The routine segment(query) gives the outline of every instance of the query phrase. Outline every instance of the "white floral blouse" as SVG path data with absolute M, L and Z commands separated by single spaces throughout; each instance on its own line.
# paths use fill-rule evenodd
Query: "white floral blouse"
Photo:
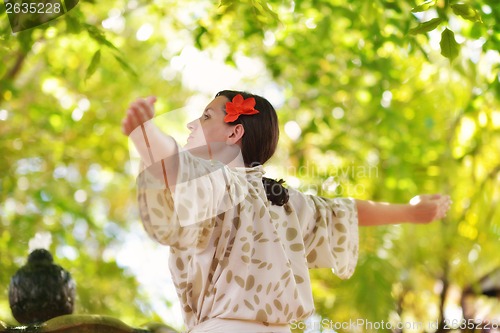
M 189 329 L 211 318 L 235 319 L 260 322 L 266 324 L 285 324 L 291 321 L 304 319 L 313 313 L 314 309 L 308 268 L 332 268 L 335 274 L 344 279 L 352 275 L 357 262 L 358 252 L 358 221 L 355 200 L 346 198 L 328 199 L 289 189 L 290 201 L 283 206 L 272 205 L 268 200 L 262 183 L 263 167 L 245 168 L 231 168 L 219 162 L 198 158 L 186 151 L 180 152 L 176 186 L 171 191 L 163 179 L 154 173 L 162 168 L 161 162 L 152 165 L 142 172 L 138 179 L 138 198 L 142 221 L 148 234 L 162 244 L 169 245 L 171 249 L 169 264 L 173 280 L 181 303 L 186 324 Z

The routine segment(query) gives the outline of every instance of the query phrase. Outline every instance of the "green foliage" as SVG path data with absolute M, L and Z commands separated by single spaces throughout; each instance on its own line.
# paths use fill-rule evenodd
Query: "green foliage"
M 441 37 L 440 45 L 441 49 L 441 54 L 451 60 L 455 59 L 458 56 L 459 52 L 459 44 L 456 42 L 454 34 L 451 30 L 447 29 L 446 29 L 442 32 Z
M 454 4 L 450 6 L 455 14 L 460 16 L 465 19 L 469 20 L 473 22 L 482 22 L 481 18 L 480 13 L 467 4 L 457 3 L 459 4 Z
M 420 23 L 417 27 L 410 29 L 410 34 L 415 34 L 428 33 L 434 30 L 443 23 L 449 23 L 452 18 L 449 14 L 453 13 L 457 17 L 479 24 L 484 25 L 480 11 L 476 10 L 472 5 L 463 3 L 455 3 L 450 5 L 450 0 L 443 1 L 427 1 L 420 5 L 419 5 L 412 9 L 412 13 L 419 13 L 423 14 L 435 11 L 439 16 L 428 21 Z M 452 61 L 458 54 L 460 50 L 460 45 L 455 41 L 454 32 L 447 27 L 442 31 L 440 44 L 441 48 L 441 54 Z M 492 2 L 490 5 L 489 1 L 485 1 L 484 6 L 489 9 L 491 5 L 495 6 Z
M 434 0 L 429 0 L 427 1 L 426 1 L 422 4 L 417 6 L 410 11 L 413 13 L 414 13 L 426 11 L 436 5 L 436 1 Z
M 81 1 L 66 15 L 36 28 L 12 34 L 4 9 L 0 6 L 0 187 L 0 280 L 4 293 L 0 300 L 0 319 L 12 323 L 5 295 L 10 277 L 26 258 L 28 241 L 36 232 L 49 231 L 54 239 L 51 249 L 57 262 L 68 269 L 78 283 L 78 312 L 111 315 L 134 327 L 159 317 L 133 275 L 118 263 L 117 254 L 131 225 L 139 224 L 127 140 L 120 132 L 120 122 L 129 102 L 139 96 L 158 95 L 158 113 L 182 107 L 193 93 L 182 80 L 184 65 L 178 61 L 193 46 L 240 69 L 242 56 L 263 64 L 272 79 L 285 99 L 279 111 L 282 135 L 279 148 L 271 166 L 281 172 L 279 178 L 298 176 L 302 190 L 310 190 L 324 196 L 352 196 L 363 199 L 405 202 L 418 193 L 442 192 L 451 194 L 454 204 L 446 220 L 429 225 L 370 228 L 361 230 L 361 252 L 358 270 L 350 281 L 338 281 L 329 270 L 311 271 L 317 310 L 322 317 L 344 322 L 350 318 L 392 321 L 414 318 L 423 322 L 437 319 L 442 312 L 438 304 L 450 296 L 438 287 L 446 283 L 461 290 L 500 264 L 497 253 L 500 234 L 499 190 L 500 130 L 498 65 L 500 4 L 497 0 L 419 2 L 395 1 L 237 1 L 129 2 L 116 0 L 103 2 Z M 295 123 L 302 129 L 298 140 L 287 134 L 285 125 Z M 136 37 L 146 23 L 154 28 L 150 38 Z M 228 88 L 247 89 L 243 80 L 241 86 Z M 332 181 L 340 185 L 330 190 Z
M 424 22 L 420 24 L 416 27 L 409 30 L 411 31 L 408 31 L 412 34 L 426 33 L 435 29 L 442 22 L 442 18 L 435 18 L 428 21 Z
M 100 49 L 96 51 L 92 58 L 88 68 L 87 69 L 85 77 L 85 81 L 86 80 L 91 76 L 92 76 L 98 67 L 100 63 L 101 55 L 101 51 Z

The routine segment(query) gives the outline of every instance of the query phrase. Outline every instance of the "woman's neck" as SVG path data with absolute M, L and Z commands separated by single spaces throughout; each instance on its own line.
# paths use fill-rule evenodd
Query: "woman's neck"
M 209 160 L 213 160 L 221 162 L 231 168 L 241 167 L 245 167 L 244 160 L 241 152 L 241 148 L 237 145 L 228 145 L 224 143 L 211 143 L 210 145 L 197 147 L 195 148 L 190 148 L 189 152 L 198 157 Z

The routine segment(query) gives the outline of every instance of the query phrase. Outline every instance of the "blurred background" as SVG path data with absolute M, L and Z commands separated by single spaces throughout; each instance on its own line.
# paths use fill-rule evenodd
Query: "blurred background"
M 136 98 L 156 94 L 158 116 L 188 105 L 202 110 L 220 89 L 247 90 L 267 97 L 278 110 L 281 133 L 279 150 L 266 167 L 267 175 L 286 179 L 287 185 L 309 193 L 330 197 L 343 196 L 403 203 L 420 193 L 447 193 L 454 203 L 446 219 L 426 226 L 404 225 L 361 229 L 361 251 L 356 273 L 350 280 L 341 281 L 328 270 L 311 270 L 317 315 L 294 330 L 312 332 L 436 332 L 463 320 L 489 320 L 500 325 L 500 75 L 500 3 L 496 0 L 451 1 L 361 0 L 277 0 L 91 1 L 81 1 L 64 16 L 29 30 L 13 33 L 3 4 L 0 9 L 0 320 L 15 324 L 9 308 L 7 291 L 11 275 L 26 262 L 29 240 L 39 233 L 50 233 L 54 261 L 70 271 L 77 284 L 76 313 L 110 314 L 132 326 L 159 320 L 182 330 L 181 312 L 167 268 L 168 249 L 148 239 L 138 218 L 134 175 L 127 138 L 121 134 L 120 123 L 129 103 Z M 393 323 L 394 327 L 335 329 L 334 324 L 358 320 Z

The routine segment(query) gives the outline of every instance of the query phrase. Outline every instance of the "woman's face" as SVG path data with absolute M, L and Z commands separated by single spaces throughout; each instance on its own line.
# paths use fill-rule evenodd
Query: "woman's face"
M 208 147 L 213 150 L 217 146 L 221 146 L 225 145 L 233 130 L 234 126 L 228 124 L 224 122 L 225 112 L 224 113 L 225 105 L 229 100 L 224 96 L 219 96 L 207 105 L 200 118 L 194 120 L 188 123 L 187 127 L 191 132 L 187 140 L 187 143 L 184 148 L 188 149 L 204 147 Z

